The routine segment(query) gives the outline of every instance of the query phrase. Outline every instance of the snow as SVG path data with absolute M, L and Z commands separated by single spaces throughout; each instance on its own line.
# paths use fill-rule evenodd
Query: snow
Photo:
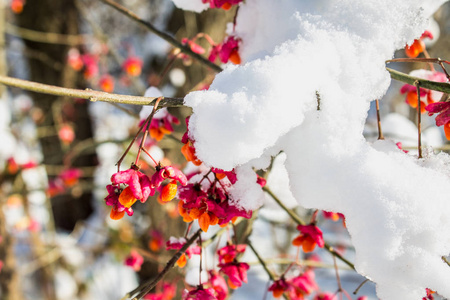
M 177 7 L 182 9 L 184 10 L 188 10 L 193 11 L 198 13 L 203 11 L 207 9 L 209 6 L 209 4 L 207 3 L 202 3 L 202 1 L 182 0 L 173 0 L 173 2 Z
M 391 80 L 385 68 L 385 61 L 393 56 L 394 51 L 421 35 L 428 23 L 427 17 L 445 1 L 374 1 L 338 0 L 293 1 L 248 0 L 240 6 L 234 34 L 243 39 L 240 51 L 244 64 L 240 66 L 227 65 L 224 71 L 217 75 L 209 90 L 189 93 L 184 102 L 194 110 L 190 120 L 190 138 L 194 140 L 198 157 L 208 165 L 227 170 L 236 169 L 239 178 L 232 196 L 236 203 L 247 209 L 254 209 L 263 203 L 250 175 L 252 168 L 268 168 L 271 156 L 282 150 L 286 153 L 286 165 L 292 194 L 302 206 L 344 213 L 356 252 L 355 264 L 358 272 L 376 282 L 378 298 L 386 299 L 418 299 L 424 296 L 427 286 L 450 298 L 450 287 L 446 283 L 450 277 L 450 270 L 440 257 L 450 253 L 450 221 L 446 215 L 450 208 L 448 197 L 450 191 L 449 156 L 444 154 L 434 156 L 431 152 L 423 160 L 406 154 L 389 141 L 378 141 L 373 146 L 366 142 L 362 134 L 370 102 L 385 94 Z
M 286 157 L 286 153 L 280 153 L 274 160 L 269 174 L 267 178 L 267 186 L 269 186 L 271 190 L 283 203 L 287 208 L 293 208 L 299 205 L 297 201 L 292 194 L 290 187 L 288 173 L 285 166 Z M 271 211 L 275 209 L 279 209 L 278 205 L 274 206 L 272 198 L 266 194 L 265 197 L 266 199 L 264 204 L 269 206 Z

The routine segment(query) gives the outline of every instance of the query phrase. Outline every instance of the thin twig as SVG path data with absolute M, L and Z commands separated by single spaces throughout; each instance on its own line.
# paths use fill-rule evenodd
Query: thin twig
M 338 291 L 341 295 L 341 300 L 342 298 L 342 294 L 346 295 L 346 297 L 350 300 L 352 300 L 350 296 L 342 286 L 340 277 L 337 265 L 336 257 L 334 256 L 333 255 L 333 260 L 336 277 L 338 285 Z
M 334 248 L 327 243 L 325 241 L 324 246 L 324 248 L 334 256 L 338 258 L 343 262 L 349 266 L 351 268 L 356 271 L 354 264 L 352 263 L 340 254 L 334 250 Z
M 293 265 L 303 266 L 301 267 L 307 266 L 317 268 L 330 269 L 334 269 L 334 265 L 315 261 L 313 260 L 299 260 L 293 263 L 293 259 L 288 257 L 289 258 L 269 258 L 265 259 L 266 264 L 288 265 L 295 264 Z M 338 266 L 340 270 L 346 270 L 348 271 L 353 270 L 346 266 Z M 247 262 L 250 266 L 259 264 L 259 261 L 247 261 Z
M 319 92 L 317 91 L 314 93 L 316 94 L 317 106 L 316 110 L 319 111 L 321 110 L 321 97 Z
M 152 290 L 160 280 L 162 280 L 168 272 L 175 264 L 182 254 L 184 254 L 194 241 L 199 238 L 202 231 L 200 228 L 183 246 L 167 263 L 163 270 L 159 273 L 157 277 L 146 281 L 130 292 L 128 293 L 128 297 L 131 297 L 138 293 L 132 300 L 139 300 Z
M 429 89 L 446 93 L 450 93 L 450 83 L 438 82 L 428 80 L 412 76 L 409 75 L 389 68 L 385 68 L 390 74 L 392 79 L 393 79 L 407 83 L 413 86 L 415 82 L 418 81 L 421 87 Z
M 247 240 L 247 244 L 251 249 L 266 272 L 271 280 L 274 281 L 276 280 L 275 276 L 273 274 L 268 268 L 265 262 L 256 250 L 250 241 L 251 240 Z M 289 299 L 287 297 L 283 292 L 283 296 L 285 299 Z
M 117 3 L 113 1 L 109 0 L 100 0 L 133 20 L 137 22 L 150 31 L 166 41 L 176 48 L 180 49 L 180 51 L 188 55 L 217 72 L 221 72 L 222 68 L 200 55 L 194 52 L 188 47 L 184 45 L 169 34 L 157 29 L 154 25 L 142 19 L 133 12 Z
M 205 248 L 210 244 L 218 237 L 219 237 L 229 229 L 229 223 L 227 226 L 220 228 L 212 237 L 207 240 L 202 242 L 203 247 L 205 247 Z M 238 218 L 235 223 L 235 225 L 236 225 L 243 221 L 245 219 L 243 218 Z
M 262 189 L 266 192 L 274 199 L 281 208 L 283 208 L 296 223 L 300 225 L 305 225 L 304 221 L 300 219 L 298 215 L 290 209 L 287 208 L 276 195 L 274 195 L 272 191 L 271 191 L 267 186 Z M 324 243 L 324 248 L 334 256 L 338 258 L 354 270 L 355 270 L 355 268 L 354 264 L 349 261 L 340 254 L 334 250 L 332 246 L 331 247 L 328 243 Z
M 275 281 L 276 279 L 272 272 L 269 270 L 265 262 L 253 246 L 249 239 L 247 242 L 247 244 L 251 249 L 254 253 L 260 263 L 272 281 Z
M 109 102 L 110 104 L 120 110 L 133 117 L 137 119 L 139 119 L 139 114 L 138 114 L 131 110 L 116 103 L 110 102 Z
M 158 166 L 158 164 L 154 158 L 152 156 L 145 148 L 141 148 L 144 153 L 147 154 L 148 157 L 152 160 L 156 167 L 157 164 Z
M 444 256 L 441 257 L 444 262 L 449 266 L 450 266 L 450 263 L 448 259 Z
M 33 30 L 19 27 L 9 23 L 6 23 L 5 32 L 10 35 L 17 36 L 23 39 L 36 42 L 52 44 L 57 44 L 75 46 L 84 44 L 90 39 L 92 39 L 92 37 L 88 35 L 72 35 L 38 31 Z
M 440 61 L 439 64 L 446 75 L 448 81 L 450 81 L 450 74 L 449 74 L 444 66 L 443 61 Z
M 305 225 L 305 222 L 299 218 L 294 211 L 290 209 L 285 206 L 276 195 L 274 195 L 272 191 L 267 187 L 264 187 L 263 190 L 269 194 L 281 208 L 286 211 L 291 218 L 298 224 L 301 225 Z
M 111 54 L 111 57 L 116 61 L 118 65 L 123 65 L 124 59 L 117 49 L 118 47 L 111 41 L 110 36 L 106 35 L 103 30 L 96 22 L 98 22 L 98 18 L 93 15 L 84 1 L 78 0 L 74 2 L 82 17 L 87 21 L 90 26 L 95 37 L 104 43 L 105 43 L 108 49 L 108 54 Z M 145 87 L 140 77 L 138 76 L 128 76 L 133 86 L 137 93 L 142 95 L 145 91 Z
M 426 57 L 428 58 L 399 58 L 386 61 L 386 63 L 395 62 L 419 62 L 434 63 L 439 64 L 446 75 L 447 78 L 450 82 L 450 75 L 447 71 L 444 66 L 444 62 L 446 64 L 450 64 L 450 62 L 446 60 L 443 60 L 439 58 L 432 58 Z
M 140 133 L 144 128 L 145 126 L 144 136 L 143 140 L 145 140 L 146 134 L 148 133 L 148 129 L 152 118 L 159 103 L 162 97 L 158 97 L 156 101 L 153 108 L 152 112 L 147 118 L 139 129 L 137 133 L 135 135 L 133 139 L 128 146 L 122 155 L 119 159 L 116 164 L 118 167 L 118 173 L 120 170 L 120 166 L 122 162 L 130 150 L 132 146 L 137 139 L 137 138 Z M 141 140 L 141 143 L 139 147 L 139 151 L 135 164 L 136 165 L 140 155 L 140 149 L 141 151 L 143 144 Z
M 438 63 L 443 63 L 450 64 L 450 61 L 439 59 L 441 58 L 397 58 L 395 59 L 387 60 L 386 63 L 397 62 L 418 62 L 435 63 L 440 64 Z
M 381 126 L 380 110 L 379 107 L 379 100 L 377 99 L 375 100 L 376 104 L 377 119 L 378 133 L 378 140 L 384 140 L 384 138 Z
M 200 255 L 199 273 L 199 285 L 203 284 L 202 283 L 202 272 L 203 256 L 203 250 L 202 241 L 200 237 L 199 239 Z
M 343 289 L 342 287 L 340 278 L 337 266 L 336 258 L 333 255 L 332 259 L 333 257 L 333 261 L 336 277 L 337 282 L 338 286 L 338 289 L 336 293 L 341 293 L 341 295 L 340 299 L 342 299 L 342 293 Z
M 313 213 L 311 217 L 310 224 L 314 224 L 316 223 L 316 219 L 319 211 L 317 208 Z
M 136 165 L 138 165 L 138 163 L 142 149 L 144 148 L 144 144 L 148 135 L 151 122 L 152 122 L 153 117 L 157 110 L 158 105 L 161 100 L 161 96 L 160 98 L 158 98 L 154 105 L 153 109 L 151 113 L 144 124 L 145 127 L 146 125 L 146 128 L 144 132 L 144 135 L 139 146 L 139 149 L 136 157 L 135 164 Z M 156 162 L 150 154 L 148 154 L 155 163 L 156 165 Z
M 94 102 L 97 101 L 125 104 L 142 105 L 154 105 L 158 97 L 146 97 L 123 95 L 110 93 L 88 89 L 84 90 L 66 88 L 50 85 L 25 80 L 4 76 L 0 76 L 0 83 L 4 84 L 8 86 L 12 86 L 39 93 L 60 96 L 65 96 L 86 99 Z M 163 97 L 159 105 L 161 107 L 179 107 L 183 106 L 183 98 L 173 98 Z
M 353 293 L 355 295 L 357 294 L 364 284 L 366 284 L 369 280 L 370 279 L 365 279 L 355 290 Z
M 122 155 L 119 159 L 116 164 L 118 167 L 118 173 L 120 170 L 120 166 L 122 162 L 130 150 L 132 146 L 137 139 L 138 136 L 142 130 L 146 123 L 145 121 L 144 124 L 141 126 L 136 134 L 133 139 L 128 146 Z
M 418 126 L 417 124 L 418 132 L 418 158 L 422 158 L 421 136 L 421 107 L 420 88 L 420 84 L 417 80 L 415 83 L 414 81 L 414 86 L 416 86 L 417 92 L 417 98 L 418 104 L 417 108 L 418 120 Z

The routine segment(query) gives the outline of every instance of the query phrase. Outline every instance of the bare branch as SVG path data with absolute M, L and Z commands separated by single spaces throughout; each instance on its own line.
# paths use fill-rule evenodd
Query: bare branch
M 200 237 L 202 231 L 200 228 L 184 245 L 167 263 L 165 267 L 158 275 L 155 279 L 152 279 L 145 282 L 132 291 L 127 295 L 128 297 L 133 296 L 137 293 L 139 293 L 131 299 L 137 300 L 142 298 L 154 288 L 159 281 L 163 279 L 163 278 L 168 272 L 175 264 L 182 254 L 186 252 L 186 251 L 193 242 Z
M 152 24 L 142 19 L 133 12 L 117 3 L 111 0 L 101 0 L 101 1 L 117 10 L 131 19 L 137 22 L 150 31 L 166 41 L 176 48 L 180 49 L 180 51 L 192 57 L 201 63 L 209 67 L 217 72 L 221 72 L 222 68 L 210 61 L 204 57 L 194 52 L 188 47 L 184 45 L 177 40 L 169 34 L 159 30 Z
M 269 194 L 281 208 L 287 212 L 292 219 L 294 221 L 299 225 L 305 225 L 305 222 L 302 220 L 300 218 L 294 211 L 286 207 L 276 195 L 266 186 L 262 189 Z M 338 258 L 347 265 L 355 271 L 355 267 L 353 263 L 352 263 L 340 254 L 333 249 L 335 248 L 331 247 L 328 243 L 325 243 L 324 246 L 325 249 L 334 256 Z
M 385 68 L 390 74 L 392 79 L 393 79 L 407 83 L 411 85 L 415 85 L 415 81 L 419 83 L 421 87 L 429 89 L 446 93 L 450 93 L 450 83 L 438 82 L 428 80 L 412 76 L 409 75 L 389 68 Z
M 63 34 L 48 32 L 37 31 L 16 26 L 6 22 L 5 31 L 7 34 L 19 37 L 28 40 L 36 42 L 52 44 L 60 44 L 64 45 L 75 46 L 85 44 L 88 40 L 92 40 L 92 36 L 86 35 L 75 35 Z
M 154 105 L 158 97 L 145 97 L 124 95 L 108 93 L 89 89 L 83 90 L 66 88 L 29 81 L 5 76 L 0 76 L 0 83 L 8 86 L 12 86 L 39 93 L 61 96 L 65 96 L 86 99 L 94 102 L 99 101 L 113 103 L 139 105 Z M 160 107 L 177 107 L 184 106 L 183 102 L 183 98 L 173 98 L 163 97 L 159 104 Z

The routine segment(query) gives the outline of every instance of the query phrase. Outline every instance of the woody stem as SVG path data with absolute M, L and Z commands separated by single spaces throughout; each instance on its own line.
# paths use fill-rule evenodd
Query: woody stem
M 357 294 L 362 286 L 369 281 L 369 279 L 365 279 L 355 290 L 353 293 L 355 295 Z
M 120 158 L 117 162 L 116 164 L 118 167 L 118 171 L 120 171 L 120 166 L 127 153 L 128 153 L 132 145 L 133 145 L 137 138 L 140 133 L 149 120 L 150 115 L 145 121 L 143 125 L 141 126 L 131 142 Z
M 438 64 L 439 64 L 446 75 L 448 81 L 450 81 L 450 75 L 447 71 L 444 66 L 443 61 L 439 60 Z
M 174 38 L 170 35 L 164 32 L 159 30 L 152 24 L 144 20 L 139 17 L 133 12 L 112 0 L 100 0 L 110 6 L 129 18 L 135 21 L 151 32 L 163 39 L 182 52 L 192 57 L 204 65 L 207 66 L 216 72 L 221 72 L 222 68 L 210 61 L 204 57 L 192 51 L 189 46 L 183 44 Z
M 137 165 L 140 157 L 141 152 L 144 146 L 144 144 L 148 135 L 149 128 L 154 115 L 155 114 L 159 103 L 162 98 L 163 97 L 159 97 L 156 101 L 152 111 L 149 117 L 147 118 L 146 123 L 146 129 L 145 129 L 143 137 L 140 144 L 137 156 L 135 161 L 135 165 Z
M 305 222 L 302 220 L 300 218 L 295 212 L 290 209 L 288 209 L 274 193 L 266 186 L 262 189 L 268 193 L 283 210 L 285 210 L 288 214 L 297 224 L 301 225 L 305 225 Z M 334 256 L 338 258 L 355 271 L 355 267 L 353 263 L 352 263 L 340 254 L 333 249 L 329 244 L 325 242 L 324 247 L 326 250 Z
M 315 224 L 316 220 L 319 210 L 317 209 L 316 209 L 313 214 L 311 218 L 310 224 L 311 223 L 312 224 Z
M 272 281 L 274 281 L 276 280 L 275 277 L 271 271 L 270 271 L 265 262 L 260 255 L 256 250 L 250 241 L 249 239 L 247 242 L 247 244 L 252 250 L 260 263 Z
M 193 223 L 193 221 L 189 223 L 184 236 L 186 239 L 192 227 Z M 182 201 L 181 199 L 180 201 Z
M 151 155 L 145 148 L 142 148 L 142 151 L 146 154 L 151 158 L 155 165 L 155 166 L 159 164 L 156 162 L 156 161 Z
M 336 276 L 337 281 L 338 285 L 338 290 L 337 292 L 341 294 L 341 300 L 342 298 L 342 294 L 345 294 L 348 299 L 351 300 L 352 300 L 349 294 L 343 289 L 340 278 L 338 269 L 337 264 L 336 258 L 333 255 L 333 259 Z
M 201 274 L 202 276 L 202 267 L 203 259 L 203 255 L 202 240 L 200 236 L 199 238 L 200 253 L 200 257 L 199 274 L 199 285 L 203 284 L 202 283 Z
M 450 83 L 442 82 L 437 82 L 419 78 L 388 68 L 385 69 L 390 73 L 392 79 L 393 79 L 413 85 L 416 81 L 419 82 L 421 87 L 424 88 L 442 92 L 446 93 L 450 93 Z
M 292 266 L 296 264 L 297 263 L 291 262 L 284 272 L 283 273 L 281 277 L 283 277 L 292 267 Z
M 422 158 L 421 136 L 421 107 L 420 90 L 420 86 L 419 82 L 416 81 L 414 84 L 416 87 L 417 91 L 418 107 L 417 105 L 418 117 L 418 126 L 417 124 L 418 130 L 418 158 Z
M 268 268 L 265 262 L 256 250 L 250 241 L 251 240 L 247 240 L 247 244 L 252 250 L 255 255 L 265 271 L 268 275 L 271 280 L 274 281 L 276 280 L 274 276 L 270 270 Z M 286 299 L 288 299 L 286 295 L 283 292 L 283 297 Z
M 377 99 L 375 100 L 376 106 L 377 118 L 378 134 L 378 138 L 379 140 L 383 140 L 384 138 L 381 126 L 380 110 L 379 107 L 379 100 Z
M 211 168 L 203 177 L 198 183 L 199 184 L 201 184 L 204 179 L 207 178 L 212 171 Z
M 176 262 L 186 251 L 193 243 L 197 238 L 199 238 L 202 231 L 200 228 L 183 246 L 167 263 L 163 270 L 159 273 L 157 277 L 146 281 L 130 292 L 128 294 L 130 297 L 138 293 L 132 300 L 138 300 L 147 294 L 155 287 L 158 282 L 162 280 L 167 273 L 172 269 Z
M 431 59 L 429 58 L 431 58 L 427 50 L 424 47 L 423 51 L 425 58 Z M 434 66 L 431 62 L 429 63 L 430 69 L 431 71 L 435 72 L 435 70 Z

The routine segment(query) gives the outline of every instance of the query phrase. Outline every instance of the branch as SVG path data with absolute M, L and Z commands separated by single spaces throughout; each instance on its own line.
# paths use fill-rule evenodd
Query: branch
M 168 272 L 174 266 L 176 262 L 181 256 L 197 238 L 199 238 L 202 231 L 200 228 L 183 246 L 167 263 L 164 269 L 160 272 L 156 278 L 147 281 L 140 285 L 135 289 L 129 293 L 126 297 L 132 296 L 138 293 L 132 300 L 139 300 L 151 291 L 156 285 Z
M 450 64 L 450 62 L 446 60 L 443 60 L 439 58 L 396 58 L 398 59 L 394 59 L 386 61 L 386 63 L 395 62 L 424 62 L 429 63 L 433 71 L 434 69 L 434 68 L 432 64 L 433 63 L 439 64 L 446 75 L 447 78 L 450 82 L 450 75 L 447 71 L 444 65 L 444 63 L 446 64 Z
M 209 67 L 217 72 L 221 72 L 222 68 L 200 55 L 194 52 L 188 47 L 184 45 L 177 40 L 169 34 L 159 30 L 152 24 L 142 19 L 133 12 L 117 3 L 111 0 L 100 0 L 108 5 L 112 7 L 121 13 L 140 24 L 148 30 L 166 41 L 176 48 L 180 49 L 180 51 L 192 57 L 201 63 Z
M 75 5 L 83 18 L 85 19 L 91 28 L 94 36 L 99 40 L 106 44 L 108 49 L 108 54 L 111 54 L 112 58 L 119 64 L 117 65 L 123 65 L 124 59 L 119 53 L 117 49 L 118 47 L 111 41 L 109 36 L 106 35 L 101 27 L 97 24 L 95 20 L 99 21 L 92 15 L 92 11 L 90 11 L 86 4 L 81 0 L 76 0 Z M 140 94 L 144 94 L 146 89 L 140 77 L 128 76 L 136 91 Z
M 153 105 L 156 101 L 157 97 L 145 97 L 124 95 L 108 93 L 89 89 L 83 90 L 66 88 L 29 81 L 5 76 L 0 76 L 0 83 L 8 86 L 12 86 L 35 92 L 59 96 L 65 96 L 86 99 L 94 102 L 98 101 L 123 104 L 144 105 Z M 163 97 L 159 105 L 161 107 L 177 107 L 184 106 L 182 98 L 173 98 Z
M 263 190 L 269 194 L 280 206 L 284 210 L 288 213 L 291 218 L 299 225 L 305 225 L 305 222 L 302 220 L 300 218 L 293 210 L 289 209 L 281 202 L 279 198 L 274 195 L 272 191 L 267 187 L 264 187 Z M 334 248 L 327 243 L 324 244 L 324 249 L 326 249 L 329 253 L 338 258 L 354 270 L 356 270 L 354 264 L 349 261 L 340 254 L 334 250 Z
M 247 239 L 247 244 L 251 249 L 254 253 L 260 263 L 272 281 L 276 281 L 276 279 L 272 272 L 269 270 L 265 262 L 253 246 L 249 239 L 248 241 Z
M 450 64 L 450 62 L 446 60 L 443 60 L 439 58 L 397 58 L 395 59 L 387 60 L 386 63 L 397 62 L 417 62 L 434 63 L 438 64 L 443 63 Z
M 263 190 L 268 193 L 281 208 L 288 213 L 289 216 L 299 225 L 305 225 L 305 223 L 304 221 L 300 219 L 300 217 L 296 215 L 296 213 L 292 210 L 286 207 L 280 200 L 269 188 L 265 187 L 264 186 Z
M 48 32 L 37 31 L 29 29 L 18 27 L 10 23 L 6 23 L 5 30 L 6 33 L 15 36 L 31 41 L 43 43 L 55 44 L 59 44 L 73 46 L 81 45 L 86 43 L 88 39 L 92 39 L 92 37 L 88 35 L 73 35 L 63 34 Z
M 438 82 L 428 80 L 416 77 L 414 77 L 404 73 L 388 68 L 385 69 L 390 73 L 392 79 L 393 79 L 407 83 L 411 85 L 415 85 L 415 82 L 419 82 L 418 83 L 421 87 L 429 89 L 446 93 L 450 93 L 450 83 Z
M 265 262 L 256 250 L 248 238 L 247 243 L 247 244 L 251 249 L 255 255 L 269 277 L 272 281 L 276 281 L 275 277 L 271 271 L 268 268 Z M 286 299 L 288 299 L 285 293 L 283 293 L 283 297 Z

